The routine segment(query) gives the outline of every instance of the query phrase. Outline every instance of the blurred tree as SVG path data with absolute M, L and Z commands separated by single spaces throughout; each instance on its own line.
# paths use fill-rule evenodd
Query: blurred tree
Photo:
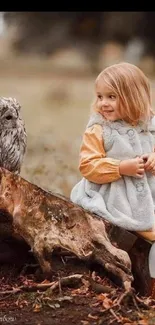
M 59 49 L 75 46 L 85 53 L 87 57 L 92 63 L 96 61 L 101 46 L 107 41 L 113 41 L 118 42 L 125 46 L 134 38 L 141 39 L 145 45 L 145 54 L 151 54 L 155 57 L 154 31 L 155 27 L 155 12 L 6 12 L 4 16 L 6 23 L 10 25 L 16 25 L 18 32 L 16 38 L 13 42 L 13 46 L 16 51 L 23 52 L 39 53 L 43 55 L 50 55 Z
M 101 40 L 101 27 L 104 17 L 104 13 L 100 12 L 6 12 L 4 15 L 5 20 L 8 25 L 16 25 L 17 29 L 17 34 L 12 43 L 14 50 L 18 52 L 37 53 L 41 55 L 50 55 L 60 49 L 71 47 L 75 47 L 87 55 L 87 59 L 93 64 L 94 60 L 96 65 L 96 54 L 100 47 Z

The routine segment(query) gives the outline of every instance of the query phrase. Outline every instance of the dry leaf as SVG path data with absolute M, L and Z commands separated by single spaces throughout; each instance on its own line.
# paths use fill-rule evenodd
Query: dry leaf
M 106 297 L 103 302 L 102 304 L 105 309 L 107 309 L 113 306 L 113 304 L 112 300 Z
M 107 295 L 109 294 L 105 293 L 104 294 L 102 293 L 97 296 L 97 300 L 101 301 L 105 301 L 103 300 L 107 299 Z
M 34 307 L 33 312 L 40 312 L 40 311 L 42 307 L 42 305 L 40 304 L 35 304 Z

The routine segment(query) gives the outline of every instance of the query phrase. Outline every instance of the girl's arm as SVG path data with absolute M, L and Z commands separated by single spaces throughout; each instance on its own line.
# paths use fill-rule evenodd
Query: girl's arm
M 87 179 L 92 182 L 100 184 L 113 182 L 121 178 L 119 170 L 120 160 L 115 159 L 111 158 L 106 158 L 106 155 L 103 142 L 102 133 L 102 126 L 96 124 L 91 127 L 87 128 L 83 136 L 82 144 L 80 150 L 80 154 L 79 169 L 83 177 Z

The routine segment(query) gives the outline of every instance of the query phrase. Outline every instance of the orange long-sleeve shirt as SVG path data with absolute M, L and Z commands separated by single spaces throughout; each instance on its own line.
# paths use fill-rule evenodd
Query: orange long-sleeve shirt
M 111 158 L 106 158 L 106 156 L 102 134 L 102 126 L 96 124 L 91 127 L 87 128 L 84 134 L 80 150 L 80 154 L 79 169 L 83 177 L 87 179 L 92 182 L 100 184 L 113 182 L 118 180 L 121 176 L 119 172 L 119 168 L 120 160 L 115 159 Z M 151 241 L 155 241 L 155 230 L 153 229 L 149 231 L 135 232 L 147 240 Z
M 80 154 L 79 169 L 82 175 L 87 179 L 92 182 L 100 184 L 107 183 L 118 180 L 121 176 L 119 172 L 119 168 L 120 160 L 115 159 L 111 158 L 106 158 L 106 155 L 103 142 L 102 131 L 102 126 L 96 124 L 91 127 L 87 128 L 83 136 L 82 144 L 80 150 Z

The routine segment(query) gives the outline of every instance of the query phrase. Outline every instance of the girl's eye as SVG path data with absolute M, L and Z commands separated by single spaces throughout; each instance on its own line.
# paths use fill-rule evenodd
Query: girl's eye
M 113 95 L 108 96 L 112 99 L 116 99 L 116 97 L 117 96 Z
M 98 99 L 102 100 L 103 97 L 100 95 L 98 95 Z

